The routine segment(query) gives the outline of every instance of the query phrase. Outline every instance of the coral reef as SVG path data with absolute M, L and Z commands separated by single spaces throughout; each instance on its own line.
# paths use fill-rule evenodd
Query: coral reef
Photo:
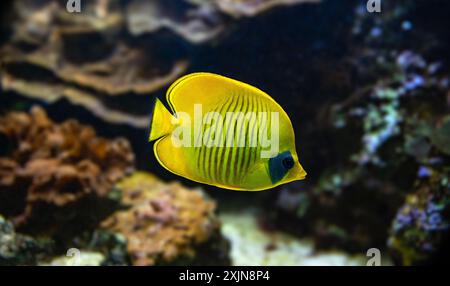
M 225 25 L 228 21 L 224 17 L 210 1 L 168 0 L 158 0 L 154 1 L 138 0 L 133 0 L 127 7 L 126 13 L 127 27 L 131 34 L 137 36 L 144 34 L 153 33 L 165 29 L 172 31 L 176 34 L 189 41 L 196 44 L 208 41 L 216 37 L 225 30 Z
M 140 129 L 146 128 L 148 124 L 148 108 L 155 93 L 160 91 L 188 70 L 190 59 L 190 49 L 183 41 L 193 44 L 211 42 L 230 27 L 233 22 L 227 14 L 253 16 L 278 5 L 292 5 L 310 1 L 301 0 L 241 1 L 219 1 L 159 0 L 155 1 L 143 0 L 124 1 L 112 0 L 95 0 L 83 5 L 83 12 L 75 17 L 67 12 L 64 3 L 54 0 L 38 1 L 21 0 L 14 2 L 15 21 L 11 24 L 12 36 L 0 49 L 0 59 L 3 68 L 0 76 L 2 87 L 10 95 L 17 95 L 51 104 L 67 100 L 70 104 L 79 106 L 107 123 L 126 125 Z M 165 31 L 171 31 L 170 35 L 166 35 Z
M 355 46 L 347 57 L 356 65 L 350 69 L 357 71 L 358 82 L 352 94 L 329 105 L 321 105 L 315 132 L 333 139 L 320 151 L 328 157 L 316 153 L 316 165 L 310 173 L 318 170 L 319 175 L 313 182 L 294 184 L 284 187 L 275 200 L 277 211 L 268 215 L 273 219 L 272 223 L 301 236 L 313 234 L 317 248 L 341 248 L 353 252 L 361 253 L 372 247 L 391 250 L 396 264 L 430 264 L 448 234 L 448 169 L 448 115 L 450 111 L 448 96 L 450 72 L 444 63 L 448 60 L 446 55 L 435 53 L 433 43 L 440 42 L 440 35 L 421 31 L 410 32 L 411 21 L 420 13 L 415 5 L 398 5 L 391 3 L 377 20 L 371 19 L 363 6 L 357 6 L 353 30 Z M 395 30 L 392 25 L 399 25 Z M 324 158 L 323 162 L 317 158 Z
M 108 266 L 127 265 L 131 264 L 129 255 L 127 251 L 127 240 L 122 234 L 100 229 L 97 229 L 92 232 L 88 231 L 74 238 L 69 244 L 73 248 L 82 249 L 90 253 L 98 253 L 102 255 L 101 265 Z
M 413 120 L 408 124 L 415 126 L 410 128 L 414 131 L 409 135 L 405 150 L 421 164 L 417 170 L 417 178 L 412 192 L 407 195 L 404 205 L 400 207 L 392 223 L 388 244 L 393 257 L 399 264 L 408 265 L 426 264 L 431 257 L 436 257 L 445 242 L 449 239 L 450 221 L 450 169 L 448 165 L 449 159 L 447 151 L 448 145 L 442 145 L 443 142 L 448 142 L 450 135 L 447 128 L 449 120 L 447 115 L 442 120 L 438 120 L 435 127 L 423 121 Z
M 10 109 L 28 110 L 29 105 L 43 103 L 49 115 L 62 121 L 71 117 L 94 126 L 103 136 L 122 134 L 133 144 L 140 167 L 157 175 L 133 171 L 134 159 L 128 140 L 99 138 L 93 128 L 82 125 L 73 119 L 55 124 L 37 107 L 31 113 L 11 113 L 0 118 L 0 264 L 74 265 L 73 257 L 67 257 L 68 250 L 79 249 L 82 255 L 79 265 L 359 265 L 368 262 L 362 257 L 371 248 L 381 249 L 383 264 L 428 265 L 442 253 L 442 245 L 450 237 L 449 182 L 450 180 L 450 4 L 442 1 L 383 1 L 383 13 L 367 13 L 366 1 L 318 1 L 318 0 L 92 0 L 82 4 L 83 13 L 66 13 L 65 0 L 14 0 L 14 8 L 7 13 L 11 21 L 4 21 L 0 47 L 1 113 Z M 300 160 L 308 171 L 308 179 L 279 187 L 276 191 L 247 193 L 222 192 L 205 185 L 205 192 L 217 199 L 221 216 L 216 214 L 216 204 L 200 190 L 191 190 L 177 183 L 163 183 L 156 176 L 167 180 L 175 178 L 156 164 L 142 130 L 149 126 L 148 109 L 155 96 L 162 96 L 164 89 L 185 72 L 210 71 L 236 78 L 267 90 L 288 113 L 295 129 Z M 39 240 L 41 236 L 51 240 L 50 248 Z M 250 204 L 259 210 L 247 211 Z
M 237 18 L 242 17 L 251 17 L 264 12 L 274 7 L 284 5 L 293 5 L 301 3 L 317 3 L 321 0 L 262 0 L 216 0 L 215 2 L 221 11 L 232 16 Z
M 305 3 L 317 3 L 321 0 L 266 0 L 262 1 L 246 0 L 217 0 L 213 1 L 195 0 L 158 0 L 154 1 L 142 0 L 133 0 L 127 7 L 126 20 L 127 18 L 127 26 L 131 34 L 138 35 L 155 32 L 163 29 L 167 29 L 182 37 L 192 43 L 198 44 L 215 39 L 228 28 L 233 21 L 229 17 L 236 19 L 243 17 L 254 17 L 277 6 L 287 6 Z
M 102 119 L 106 122 L 112 124 L 124 124 L 136 128 L 143 128 L 147 126 L 149 121 L 148 117 L 130 114 L 119 110 L 112 109 L 103 105 L 101 101 L 87 92 L 72 87 L 68 87 L 62 84 L 57 84 L 34 81 L 36 82 L 19 79 L 5 73 L 2 78 L 2 86 L 7 91 L 13 91 L 26 96 L 27 98 L 40 100 L 48 104 L 56 103 L 63 99 L 67 100 L 70 104 L 83 106 L 94 115 Z
M 66 98 L 71 104 L 80 106 L 109 123 L 129 125 L 136 128 L 144 128 L 148 125 L 147 109 L 123 108 L 123 101 L 110 99 L 110 97 L 124 96 L 129 98 L 130 95 L 142 97 L 137 105 L 148 106 L 151 99 L 148 95 L 167 85 L 181 75 L 187 69 L 187 61 L 180 57 L 161 57 L 161 51 L 167 53 L 178 48 L 168 41 L 148 41 L 136 43 L 121 34 L 125 24 L 123 12 L 119 1 L 91 1 L 83 7 L 84 11 L 77 17 L 72 17 L 67 13 L 65 5 L 57 1 L 42 1 L 38 3 L 24 0 L 15 2 L 17 20 L 13 25 L 11 40 L 0 49 L 0 58 L 3 65 L 1 80 L 4 90 L 52 104 Z M 86 47 L 80 50 L 80 46 L 86 44 Z
M 30 237 L 15 234 L 11 224 L 2 221 L 2 246 L 1 250 L 2 264 L 73 265 L 73 258 L 59 256 L 68 249 L 76 247 L 84 256 L 75 264 L 90 265 L 123 265 L 228 264 L 228 242 L 220 235 L 220 223 L 215 214 L 215 203 L 205 197 L 201 190 L 188 190 L 177 183 L 167 184 L 148 173 L 134 172 L 134 156 L 128 142 L 122 138 L 111 140 L 97 137 L 93 129 L 71 120 L 58 124 L 49 119 L 41 107 L 33 107 L 30 113 L 12 112 L 0 118 L 0 137 L 3 149 L 0 158 L 0 213 L 10 219 L 18 230 L 36 236 L 51 238 L 55 247 L 43 257 L 32 251 L 38 244 Z
M 399 210 L 392 224 L 388 245 L 393 257 L 398 264 L 407 265 L 419 265 L 427 262 L 430 257 L 436 257 L 446 239 L 448 239 L 448 231 L 450 228 L 450 222 L 449 218 L 450 210 L 450 196 L 449 174 L 444 176 L 431 177 L 424 182 L 420 182 L 417 191 L 407 196 L 405 204 Z
M 73 119 L 57 125 L 49 119 L 43 109 L 34 106 L 29 114 L 17 112 L 8 114 L 0 118 L 0 132 L 8 149 L 0 158 L 0 213 L 11 219 L 18 229 L 30 232 L 67 235 L 71 232 L 95 223 L 115 205 L 112 189 L 114 183 L 134 169 L 134 155 L 128 142 L 124 139 L 107 140 L 96 136 L 95 132 L 91 127 L 83 126 Z M 63 231 L 70 229 L 70 232 Z
M 155 64 L 157 61 L 156 55 L 152 55 L 150 50 L 145 52 L 136 48 L 133 48 L 118 42 L 107 58 L 101 58 L 92 63 L 75 63 L 66 58 L 63 49 L 66 41 L 71 42 L 64 35 L 56 34 L 59 35 L 52 38 L 50 43 L 33 52 L 28 54 L 22 52 L 13 46 L 6 46 L 3 50 L 3 61 L 7 68 L 16 66 L 21 64 L 35 66 L 50 72 L 59 80 L 66 83 L 67 85 L 74 84 L 101 93 L 112 96 L 117 96 L 129 93 L 144 94 L 153 92 L 170 83 L 176 79 L 186 68 L 186 61 L 175 62 L 171 70 L 166 74 L 161 74 L 158 70 Z
M 102 227 L 111 231 L 120 233 L 126 238 L 128 243 L 127 248 L 133 265 L 196 264 L 228 264 L 227 251 L 227 244 L 220 235 L 220 224 L 214 213 L 215 205 L 212 201 L 206 199 L 200 190 L 187 190 L 177 183 L 165 184 L 149 173 L 138 172 L 118 183 L 117 188 L 123 192 L 123 202 L 129 209 L 118 211 L 102 223 Z

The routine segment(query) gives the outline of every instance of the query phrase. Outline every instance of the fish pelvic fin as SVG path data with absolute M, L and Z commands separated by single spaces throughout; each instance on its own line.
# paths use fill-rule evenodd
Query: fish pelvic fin
M 149 141 L 153 141 L 157 139 L 167 135 L 171 133 L 176 126 L 171 122 L 174 117 L 157 97 L 154 102 L 151 118 L 150 124 Z

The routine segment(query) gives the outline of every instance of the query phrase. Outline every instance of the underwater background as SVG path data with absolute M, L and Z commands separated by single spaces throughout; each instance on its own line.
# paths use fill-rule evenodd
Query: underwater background
M 0 265 L 372 265 L 374 252 L 379 254 L 382 265 L 415 265 L 432 264 L 447 257 L 450 213 L 450 2 L 442 0 L 381 1 L 381 12 L 368 12 L 366 0 L 81 0 L 81 12 L 68 12 L 65 0 L 2 0 L 0 38 L 1 83 L 0 104 Z M 182 75 L 199 71 L 213 72 L 251 84 L 270 94 L 286 111 L 294 125 L 298 157 L 308 173 L 307 179 L 260 192 L 236 192 L 199 184 L 171 174 L 156 161 L 148 135 L 150 110 L 155 97 L 163 98 L 169 85 Z

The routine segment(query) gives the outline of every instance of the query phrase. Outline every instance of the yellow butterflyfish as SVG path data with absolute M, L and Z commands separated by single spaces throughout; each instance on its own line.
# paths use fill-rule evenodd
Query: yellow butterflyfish
M 166 96 L 170 111 L 156 98 L 151 118 L 149 142 L 156 140 L 153 148 L 156 158 L 162 166 L 171 172 L 194 181 L 232 190 L 253 191 L 264 190 L 292 181 L 305 179 L 306 173 L 299 162 L 295 146 L 295 138 L 292 124 L 287 114 L 274 99 L 259 89 L 239 81 L 211 73 L 193 73 L 180 78 L 169 87 Z

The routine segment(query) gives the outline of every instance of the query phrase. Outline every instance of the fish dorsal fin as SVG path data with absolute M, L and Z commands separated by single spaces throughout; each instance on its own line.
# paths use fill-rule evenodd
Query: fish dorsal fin
M 261 90 L 248 84 L 216 74 L 204 72 L 200 72 L 187 75 L 179 79 L 171 85 L 167 92 L 166 97 L 169 104 L 173 112 L 181 111 L 190 113 L 193 109 L 193 104 L 200 103 L 206 107 L 211 106 L 215 106 L 231 95 L 256 94 L 269 99 L 278 105 L 270 96 Z

